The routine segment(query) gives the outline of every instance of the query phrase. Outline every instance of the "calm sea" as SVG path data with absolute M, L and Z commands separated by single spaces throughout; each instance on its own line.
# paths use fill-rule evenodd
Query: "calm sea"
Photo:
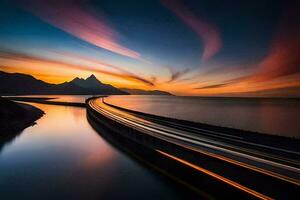
M 204 123 L 226 127 L 229 127 L 271 134 L 284 136 L 300 138 L 300 99 L 270 99 L 248 98 L 214 98 L 192 97 L 164 96 L 145 96 L 131 95 L 129 96 L 111 96 L 106 98 L 106 102 L 119 106 L 134 110 L 157 115 L 186 120 Z

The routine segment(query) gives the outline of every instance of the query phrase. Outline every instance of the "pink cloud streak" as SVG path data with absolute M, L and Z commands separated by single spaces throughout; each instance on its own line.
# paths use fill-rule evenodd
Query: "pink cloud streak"
M 220 33 L 217 26 L 194 15 L 188 8 L 183 5 L 183 3 L 177 0 L 161 0 L 164 5 L 174 13 L 185 23 L 195 31 L 199 37 L 203 40 L 204 46 L 204 51 L 202 57 L 203 61 L 207 60 L 216 54 L 220 49 L 222 45 L 222 41 L 221 38 Z
M 30 7 L 30 10 L 35 14 L 47 22 L 56 27 L 78 38 L 96 46 L 110 51 L 121 55 L 137 59 L 139 59 L 141 55 L 137 52 L 127 48 L 118 43 L 117 39 L 119 35 L 109 26 L 108 26 L 103 17 L 94 16 L 86 10 L 85 10 L 83 6 L 76 2 L 66 3 L 69 1 L 58 1 L 45 0 L 41 1 L 34 1 L 33 7 Z

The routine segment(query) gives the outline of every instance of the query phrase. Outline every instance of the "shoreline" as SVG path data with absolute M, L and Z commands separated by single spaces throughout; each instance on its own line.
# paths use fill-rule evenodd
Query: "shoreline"
M 71 102 L 53 101 L 48 101 L 57 98 L 37 97 L 38 98 L 32 97 L 5 97 L 3 98 L 8 99 L 14 101 L 30 102 L 35 103 L 39 103 L 53 105 L 62 105 L 69 106 L 82 107 L 86 107 L 86 104 L 84 103 L 75 102 Z
M 45 113 L 40 109 L 31 105 L 27 104 L 14 102 L 6 99 L 3 100 L 1 97 L 1 103 L 4 103 L 1 106 L 2 111 L 5 109 L 5 112 L 9 113 L 7 114 L 0 113 L 4 115 L 0 121 L 0 139 L 14 135 L 18 134 L 20 132 L 26 128 L 35 124 L 35 121 L 42 117 Z M 7 107 L 5 108 L 2 107 L 5 106 Z M 6 105 L 9 104 L 9 107 Z M 10 114 L 11 112 L 11 116 L 9 116 Z

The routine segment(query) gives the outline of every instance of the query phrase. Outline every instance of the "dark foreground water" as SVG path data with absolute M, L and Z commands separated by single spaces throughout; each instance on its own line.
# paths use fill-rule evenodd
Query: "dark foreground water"
M 44 110 L 46 114 L 42 118 L 37 121 L 37 125 L 26 129 L 10 142 L 0 143 L 0 199 L 6 200 L 7 199 L 179 199 L 190 198 L 186 195 L 186 191 L 172 184 L 161 176 L 151 171 L 138 163 L 133 159 L 112 146 L 97 133 L 92 128 L 87 121 L 86 116 L 85 109 L 72 107 L 48 105 L 36 104 L 32 104 Z
M 221 126 L 271 134 L 292 137 L 300 138 L 300 99 L 281 99 L 227 98 L 212 98 L 190 97 L 166 96 L 143 96 L 131 95 L 129 96 L 111 96 L 106 98 L 106 102 L 122 107 L 147 113 L 174 118 L 175 118 Z

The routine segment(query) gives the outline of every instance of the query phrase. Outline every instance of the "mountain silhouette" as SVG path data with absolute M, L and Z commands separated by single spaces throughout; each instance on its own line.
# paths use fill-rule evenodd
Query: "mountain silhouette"
M 76 77 L 76 78 L 71 81 L 71 83 L 72 83 L 83 88 L 94 88 L 109 86 L 102 83 L 92 74 L 91 76 L 86 79 Z
M 112 95 L 117 94 L 115 95 L 129 94 L 108 84 L 104 84 L 100 81 L 93 75 L 92 75 L 86 79 L 76 78 L 69 82 L 65 82 L 60 84 L 51 84 L 37 79 L 30 75 L 19 73 L 9 73 L 0 71 L 0 95 L 20 95 L 57 94 L 82 95 Z
M 82 88 L 87 89 L 93 93 L 98 93 L 96 92 L 101 91 L 103 95 L 104 94 L 128 94 L 128 93 L 116 88 L 111 85 L 107 84 L 104 84 L 96 78 L 96 76 L 92 74 L 92 75 L 87 78 L 88 79 L 79 78 L 77 77 L 70 82 L 68 82 Z

